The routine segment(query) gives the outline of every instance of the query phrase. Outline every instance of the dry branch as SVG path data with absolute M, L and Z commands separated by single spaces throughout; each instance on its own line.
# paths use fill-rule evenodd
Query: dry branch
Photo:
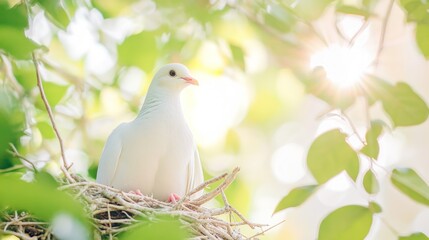
M 52 110 L 47 99 L 46 95 L 44 91 L 42 80 L 39 68 L 39 64 L 37 59 L 35 55 L 35 53 L 32 54 L 33 62 L 35 67 L 37 84 L 41 97 L 46 109 L 53 128 L 55 134 L 58 140 L 60 147 L 63 164 L 61 167 L 62 172 L 63 172 L 68 180 L 73 182 L 74 181 L 70 174 L 68 170 L 71 166 L 72 165 L 68 165 L 66 159 L 64 146 L 62 138 L 59 132 L 55 122 Z

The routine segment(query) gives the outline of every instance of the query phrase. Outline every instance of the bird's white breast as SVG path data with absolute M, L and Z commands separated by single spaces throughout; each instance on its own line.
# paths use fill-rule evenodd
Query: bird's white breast
M 192 159 L 194 152 L 194 145 L 191 133 L 180 111 L 170 108 L 164 109 L 160 108 L 141 119 L 137 119 L 127 124 L 123 133 L 123 147 L 119 163 L 115 174 L 112 179 L 112 186 L 126 191 L 130 191 L 138 189 L 144 194 L 151 195 L 158 199 L 167 199 L 170 193 L 175 193 L 181 196 L 185 195 L 188 170 L 187 169 L 189 163 Z

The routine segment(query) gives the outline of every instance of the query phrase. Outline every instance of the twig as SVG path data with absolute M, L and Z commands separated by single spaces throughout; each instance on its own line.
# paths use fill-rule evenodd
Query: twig
M 20 154 L 19 153 L 16 148 L 12 143 L 9 143 L 9 145 L 12 150 L 9 150 L 9 153 L 13 155 L 12 156 L 16 157 L 25 162 L 29 164 L 33 168 L 34 172 L 38 172 L 38 171 L 33 162 L 26 158 Z
M 214 190 L 208 193 L 207 193 L 200 197 L 196 199 L 191 201 L 193 204 L 198 206 L 203 204 L 210 200 L 219 194 L 222 190 L 223 189 L 229 186 L 235 178 L 239 170 L 238 166 L 237 168 L 234 169 L 231 174 L 227 176 L 223 183 L 220 185 Z
M 348 47 L 352 47 L 353 46 L 355 41 L 360 34 L 366 29 L 369 23 L 368 21 L 368 17 L 365 17 L 364 21 L 360 27 L 352 37 L 349 41 L 348 45 L 350 46 Z
M 0 168 L 0 173 L 3 173 L 18 170 L 16 169 L 27 168 L 25 165 L 19 164 L 21 165 L 15 165 L 9 168 L 1 169 Z
M 58 140 L 60 146 L 61 154 L 62 159 L 64 168 L 61 168 L 66 177 L 69 181 L 74 182 L 74 180 L 70 175 L 69 171 L 68 170 L 71 165 L 68 165 L 66 160 L 64 147 L 62 139 L 60 134 L 58 130 L 54 119 L 52 110 L 50 106 L 44 91 L 43 85 L 40 73 L 39 66 L 38 62 L 34 53 L 32 53 L 33 62 L 35 67 L 37 80 L 37 85 L 39 90 L 44 104 L 49 116 L 53 129 Z
M 276 227 L 286 221 L 287 220 L 283 220 L 278 223 L 268 228 L 267 228 L 260 232 L 248 238 L 250 239 L 254 238 L 258 236 L 262 235 L 268 231 L 274 228 L 275 227 Z
M 385 36 L 387 29 L 387 27 L 390 16 L 395 0 L 390 0 L 388 7 L 386 11 L 386 14 L 383 20 L 382 25 L 382 29 L 379 41 L 378 48 L 376 56 L 374 63 L 375 67 L 377 67 L 379 62 L 379 59 L 384 47 Z

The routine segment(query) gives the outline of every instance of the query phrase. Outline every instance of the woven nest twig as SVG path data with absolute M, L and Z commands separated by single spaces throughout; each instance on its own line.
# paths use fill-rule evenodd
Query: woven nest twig
M 103 185 L 94 182 L 90 182 L 72 174 L 73 182 L 66 181 L 59 189 L 71 193 L 76 198 L 83 202 L 89 215 L 95 230 L 94 234 L 97 239 L 107 238 L 112 239 L 120 233 L 133 229 L 141 223 L 137 218 L 149 219 L 149 221 L 155 221 L 165 215 L 176 217 L 189 231 L 192 236 L 191 239 L 227 239 L 231 240 L 242 239 L 254 239 L 263 232 L 262 227 L 267 225 L 251 223 L 240 212 L 230 205 L 224 193 L 225 189 L 231 184 L 240 169 L 236 168 L 229 174 L 224 174 L 207 181 L 188 193 L 178 202 L 174 204 L 160 201 L 148 196 L 140 196 L 132 193 L 128 193 Z M 11 234 L 23 239 L 56 239 L 52 233 L 48 223 L 38 221 L 27 214 L 20 214 L 16 212 L 5 217 L 6 221 L 0 224 L 2 231 L 7 234 Z M 217 196 L 222 196 L 223 206 L 215 209 L 211 209 L 201 206 Z M 241 226 L 246 226 L 252 229 L 261 229 L 253 236 L 247 237 L 239 231 Z M 193 196 L 212 184 L 222 181 L 216 188 L 197 197 Z M 229 215 L 229 221 L 222 220 L 222 215 Z M 231 216 L 235 216 L 238 221 L 233 221 Z

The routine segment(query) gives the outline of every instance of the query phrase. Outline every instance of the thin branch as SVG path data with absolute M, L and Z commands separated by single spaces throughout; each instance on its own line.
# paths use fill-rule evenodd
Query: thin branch
M 0 173 L 3 173 L 18 170 L 16 169 L 27 168 L 25 165 L 15 165 L 9 168 L 1 169 L 0 168 Z
M 278 223 L 268 228 L 267 228 L 260 232 L 248 238 L 248 239 L 252 239 L 258 236 L 262 235 L 268 231 L 276 227 L 286 221 L 287 220 L 283 220 Z
M 377 67 L 379 62 L 380 57 L 384 47 L 385 35 L 386 35 L 387 27 L 388 23 L 395 0 L 390 0 L 388 7 L 386 11 L 386 15 L 385 16 L 382 23 L 382 29 L 379 41 L 378 48 L 376 56 L 374 63 L 375 67 Z
M 36 167 L 33 162 L 21 155 L 17 150 L 15 146 L 11 143 L 9 143 L 10 146 L 12 150 L 9 150 L 9 153 L 13 155 L 12 156 L 16 157 L 23 161 L 27 163 L 33 168 L 34 172 L 38 172 L 37 168 Z
M 64 146 L 61 135 L 60 134 L 57 128 L 53 115 L 53 113 L 46 96 L 44 90 L 42 81 L 39 68 L 39 64 L 34 53 L 32 54 L 33 60 L 33 62 L 35 67 L 37 80 L 37 85 L 39 90 L 44 104 L 47 111 L 54 131 L 59 143 L 61 152 L 61 155 L 63 163 L 61 169 L 65 175 L 67 179 L 71 181 L 72 182 L 74 182 L 74 179 L 69 175 L 71 174 L 67 171 L 71 166 L 72 165 L 68 165 L 66 160 Z

